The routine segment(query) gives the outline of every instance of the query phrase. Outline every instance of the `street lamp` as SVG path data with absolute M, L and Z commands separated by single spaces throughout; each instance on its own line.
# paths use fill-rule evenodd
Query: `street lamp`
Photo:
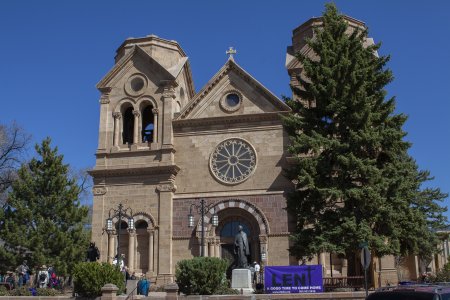
M 205 205 L 205 199 L 201 199 L 199 204 L 192 203 L 190 206 L 190 211 L 188 217 L 188 225 L 190 228 L 194 227 L 194 217 L 192 213 L 193 208 L 197 210 L 201 217 L 201 252 L 200 256 L 204 257 L 204 234 L 205 236 L 204 227 L 204 218 L 205 214 L 208 210 L 214 206 L 214 204 Z M 211 219 L 211 224 L 215 227 L 217 227 L 219 222 L 218 221 L 218 216 L 214 209 L 214 213 Z
M 120 202 L 117 209 L 111 208 L 109 212 L 109 216 L 107 220 L 106 221 L 106 229 L 107 231 L 112 233 L 113 231 L 113 223 L 112 218 L 116 216 L 117 214 L 118 221 L 117 240 L 118 238 L 117 247 L 117 266 L 121 265 L 120 264 L 120 255 L 119 251 L 120 243 L 120 239 L 121 223 L 123 215 L 125 215 L 128 211 L 129 213 L 128 223 L 129 225 L 129 229 L 132 230 L 134 229 L 134 222 L 132 209 L 130 207 L 126 208 L 123 208 L 122 202 L 121 204 Z

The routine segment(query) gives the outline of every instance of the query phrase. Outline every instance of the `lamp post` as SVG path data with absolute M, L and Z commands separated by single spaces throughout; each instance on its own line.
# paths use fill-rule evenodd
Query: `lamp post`
M 113 223 L 112 218 L 117 215 L 118 221 L 117 240 L 118 238 L 117 247 L 117 266 L 121 265 L 120 264 L 120 255 L 119 251 L 120 245 L 120 239 L 121 223 L 123 215 L 125 215 L 128 211 L 130 216 L 128 219 L 129 229 L 132 230 L 134 229 L 134 222 L 132 209 L 130 207 L 126 208 L 123 208 L 122 202 L 121 204 L 120 202 L 117 209 L 112 208 L 110 209 L 108 218 L 106 221 L 106 229 L 109 233 L 113 231 Z
M 204 227 L 204 218 L 205 214 L 210 208 L 214 206 L 214 204 L 212 204 L 206 205 L 205 200 L 201 198 L 200 203 L 201 204 L 192 203 L 190 206 L 190 211 L 188 217 L 188 225 L 190 228 L 194 227 L 194 217 L 192 213 L 193 208 L 197 210 L 201 217 L 201 247 L 200 256 L 204 258 L 204 234 L 205 236 Z M 211 220 L 211 224 L 216 227 L 218 226 L 218 215 L 217 215 L 214 210 L 214 213 Z

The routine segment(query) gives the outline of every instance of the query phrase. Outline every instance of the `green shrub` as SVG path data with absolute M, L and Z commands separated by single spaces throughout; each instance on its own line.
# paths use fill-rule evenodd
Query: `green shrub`
M 6 288 L 5 286 L 0 286 L 0 296 L 9 296 L 9 292 Z
M 9 291 L 9 295 L 12 296 L 32 296 L 32 292 L 30 291 L 28 287 L 22 286 L 23 287 L 12 289 L 14 290 Z
M 124 276 L 120 271 L 117 266 L 114 266 L 107 263 L 87 262 L 83 262 L 76 265 L 73 270 L 74 286 L 74 292 L 83 297 L 96 297 L 101 296 L 101 288 L 108 283 L 115 284 L 119 289 L 118 294 L 124 293 L 125 289 L 124 280 L 125 280 Z
M 179 291 L 187 295 L 195 294 L 206 295 L 211 295 L 217 293 L 217 290 L 224 289 L 224 285 L 227 286 L 227 282 L 225 277 L 225 273 L 227 268 L 227 262 L 219 258 L 207 257 L 196 257 L 192 259 L 184 260 L 177 263 L 176 270 L 176 281 L 179 287 Z
M 37 296 L 56 296 L 61 295 L 61 292 L 58 291 L 54 289 L 46 288 L 37 288 L 36 291 Z

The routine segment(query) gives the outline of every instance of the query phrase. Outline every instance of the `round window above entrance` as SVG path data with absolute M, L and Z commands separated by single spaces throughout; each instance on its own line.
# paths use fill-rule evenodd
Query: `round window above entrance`
M 248 179 L 254 172 L 256 168 L 257 159 L 256 152 L 252 146 L 245 140 L 237 138 L 233 138 L 221 142 L 215 149 L 211 155 L 210 160 L 210 169 L 215 178 L 221 182 L 227 184 L 238 184 Z
M 225 93 L 220 101 L 220 106 L 227 112 L 232 112 L 237 111 L 240 107 L 242 103 L 242 96 L 239 92 L 235 91 L 227 91 L 229 92 Z

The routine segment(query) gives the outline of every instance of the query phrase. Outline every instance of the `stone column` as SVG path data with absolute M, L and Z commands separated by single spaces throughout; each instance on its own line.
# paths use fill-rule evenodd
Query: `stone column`
M 215 242 L 215 257 L 221 258 L 219 257 L 221 257 L 220 250 L 220 239 L 216 239 Z
M 265 254 L 265 258 L 264 260 L 262 256 L 261 258 L 261 262 L 262 261 L 264 265 L 268 265 L 269 260 L 268 245 L 268 239 L 266 235 L 260 235 L 259 237 L 260 249 L 261 257 L 264 252 Z
M 172 110 L 173 102 L 176 97 L 175 90 L 176 82 L 172 81 L 168 81 L 163 83 L 163 92 L 162 96 L 163 106 L 162 135 L 162 148 L 173 148 L 173 140 L 172 119 L 173 115 Z
M 113 113 L 114 121 L 114 138 L 113 145 L 117 147 L 119 146 L 120 136 L 120 125 L 121 113 L 119 112 L 115 112 Z
M 109 109 L 109 105 L 110 101 L 109 97 L 111 88 L 101 88 L 100 90 L 102 94 L 100 98 L 100 122 L 99 127 L 98 146 L 98 150 L 106 150 L 108 144 L 111 145 L 109 140 L 111 137 L 111 132 L 108 132 L 108 124 L 111 120 L 108 120 L 110 116 L 108 111 Z
M 208 256 L 211 257 L 215 257 L 214 244 L 214 239 L 209 239 L 208 242 Z
M 154 251 L 154 231 L 153 229 L 149 229 L 148 232 L 148 242 L 149 240 L 148 249 L 148 272 L 153 275 L 154 269 L 153 255 Z
M 153 143 L 157 143 L 158 141 L 158 115 L 159 111 L 156 107 L 155 109 L 152 109 L 153 114 L 154 118 L 154 122 L 153 137 Z
M 133 137 L 133 144 L 135 144 L 139 143 L 139 135 L 140 137 L 139 130 L 140 112 L 135 110 L 133 110 L 134 120 Z
M 133 272 L 135 267 L 134 261 L 135 259 L 135 255 L 136 249 L 135 244 L 135 240 L 136 234 L 135 230 L 129 230 L 128 256 L 128 268 L 130 272 Z
M 159 221 L 158 236 L 159 234 L 158 243 L 159 241 L 158 250 L 158 275 L 169 277 L 171 282 L 173 278 L 172 254 L 173 240 L 172 242 L 173 228 L 173 194 L 177 188 L 171 181 L 157 186 L 157 190 L 159 193 Z
M 113 232 L 109 232 L 108 235 L 108 256 L 107 260 L 111 265 L 114 257 L 115 241 L 115 236 Z

